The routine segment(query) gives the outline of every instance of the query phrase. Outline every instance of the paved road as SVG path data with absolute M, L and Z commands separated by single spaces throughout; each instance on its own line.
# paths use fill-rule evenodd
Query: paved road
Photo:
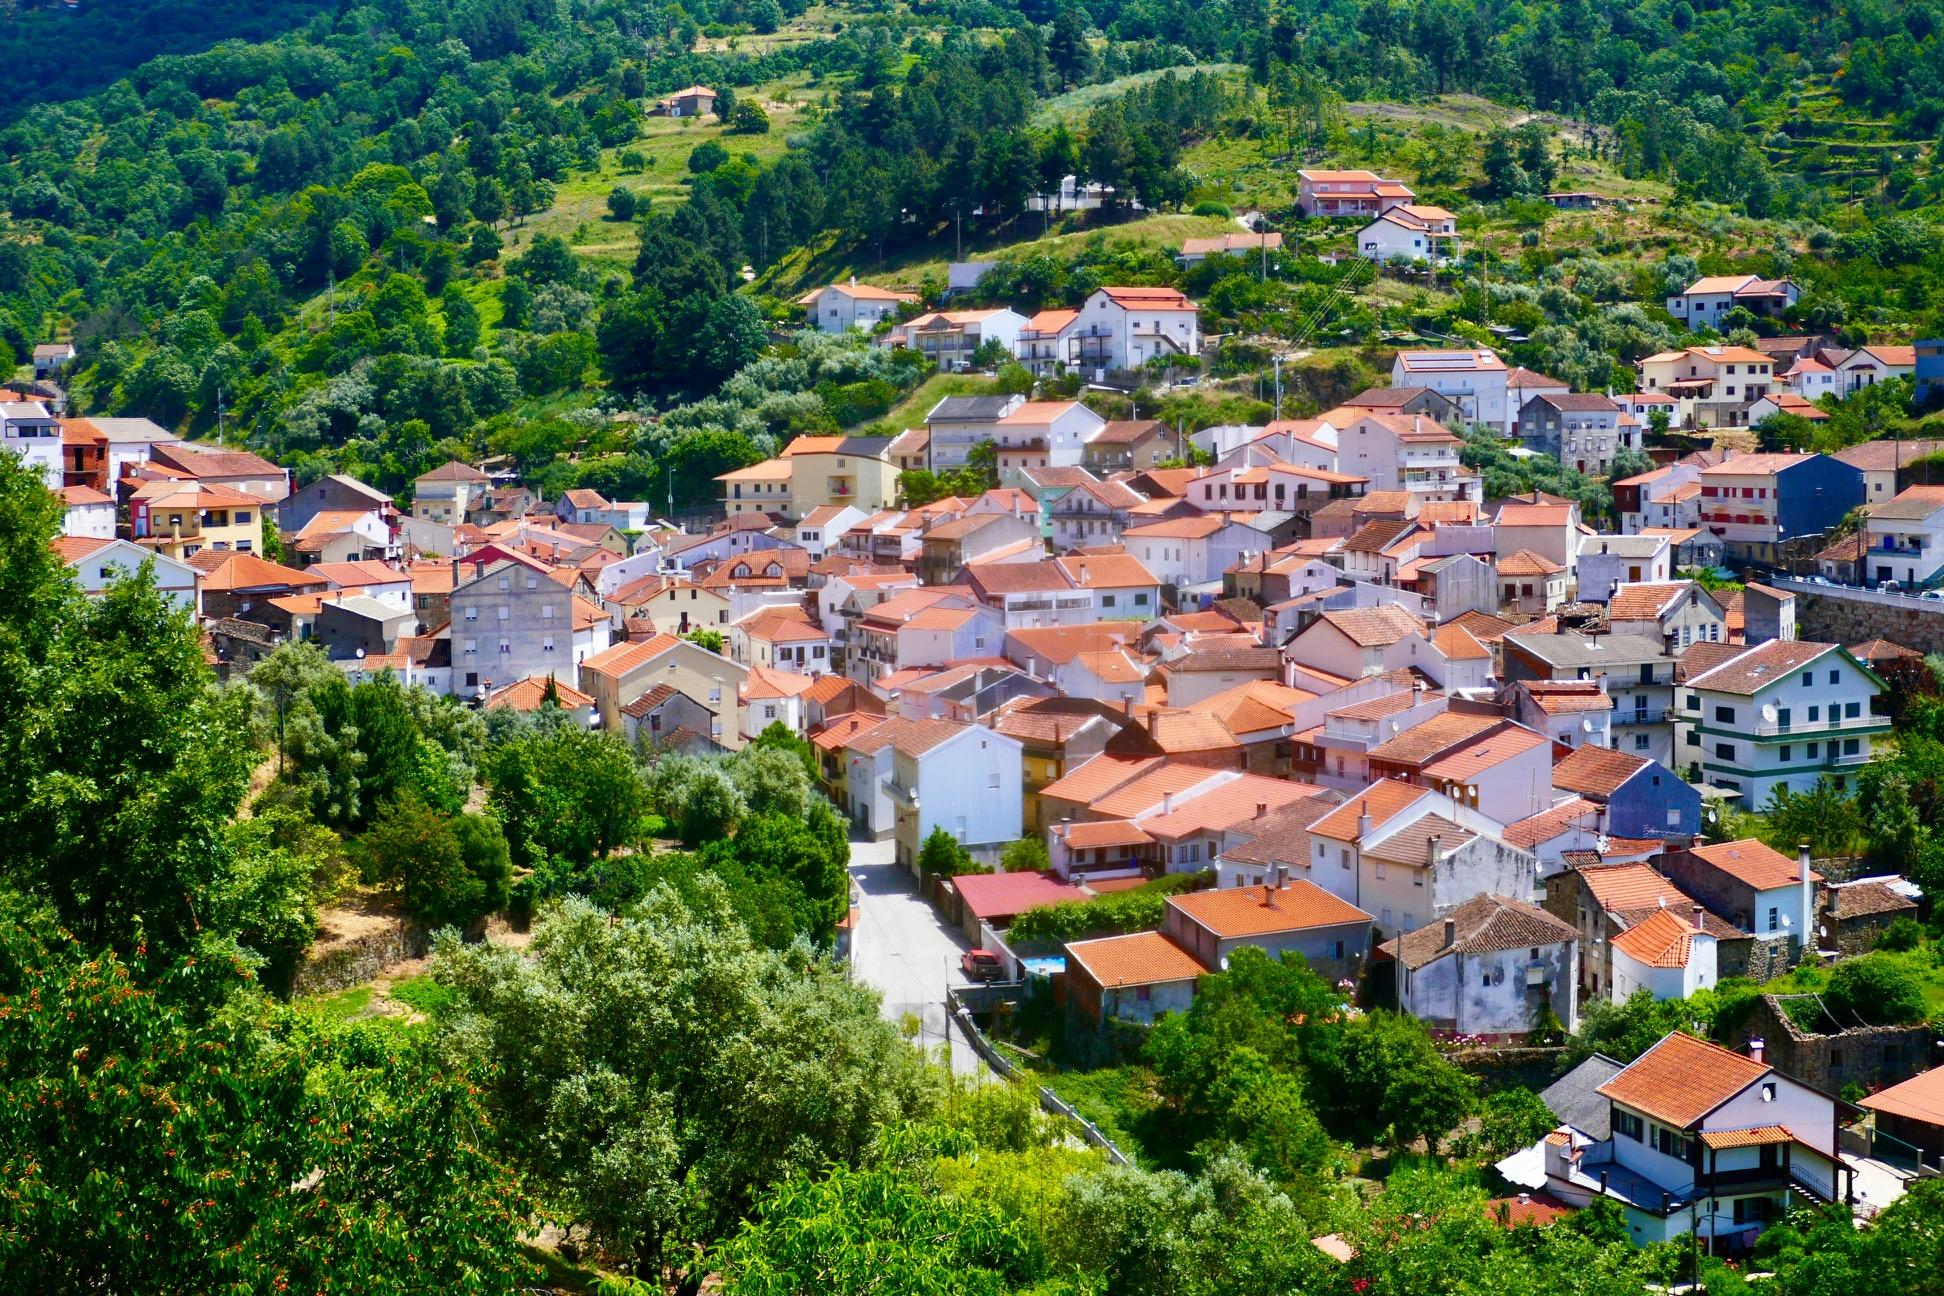
M 959 955 L 969 946 L 962 933 L 949 927 L 918 893 L 914 879 L 894 862 L 892 842 L 852 841 L 850 873 L 861 894 L 859 918 L 852 945 L 853 975 L 882 993 L 884 1015 L 893 1021 L 915 1013 L 923 1023 L 922 1043 L 932 1051 L 949 1038 L 953 1070 L 961 1074 L 991 1074 L 956 1027 L 948 1031 L 943 1001 L 947 984 L 965 984 L 958 967 Z

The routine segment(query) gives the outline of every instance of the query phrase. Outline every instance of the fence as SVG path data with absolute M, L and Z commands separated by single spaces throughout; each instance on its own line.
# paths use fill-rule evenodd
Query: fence
M 948 989 L 946 1005 L 948 1017 L 958 1025 L 975 1051 L 995 1072 L 1008 1081 L 1023 1082 L 1019 1069 L 994 1047 L 977 1025 L 957 989 Z M 1093 1123 L 1082 1116 L 1048 1087 L 1041 1085 L 1036 1087 L 1041 1108 L 1050 1114 L 1066 1118 L 1074 1123 L 1087 1143 L 1103 1150 L 1112 1164 L 1123 1166 L 1131 1164 L 1130 1159 Z M 998 991 L 1007 987 L 987 986 L 979 989 Z

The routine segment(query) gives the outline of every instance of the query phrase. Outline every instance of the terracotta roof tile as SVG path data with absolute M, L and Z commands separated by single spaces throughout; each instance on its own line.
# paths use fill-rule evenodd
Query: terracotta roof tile
M 1384 780 L 1374 784 L 1316 822 L 1311 831 L 1335 840 L 1354 842 L 1359 841 L 1358 826 L 1360 815 L 1369 814 L 1372 832 L 1379 831 L 1391 820 L 1430 793 L 1425 789 L 1395 780 Z
M 1684 968 L 1688 966 L 1695 932 L 1690 912 L 1670 908 L 1657 910 L 1644 920 L 1613 937 L 1613 947 L 1647 966 L 1657 968 Z
M 1358 645 L 1364 647 L 1383 647 L 1396 642 L 1410 634 L 1423 632 L 1423 623 L 1415 616 L 1394 604 L 1385 604 L 1377 607 L 1336 610 L 1322 613 L 1319 620 L 1328 624 Z
M 1770 1072 L 1767 1065 L 1678 1031 L 1668 1035 L 1597 1090 L 1600 1094 L 1679 1129 L 1687 1128 Z
M 1830 652 L 1841 652 L 1840 645 L 1794 640 L 1773 640 L 1740 653 L 1728 661 L 1700 673 L 1689 672 L 1687 683 L 1691 688 L 1748 696 L 1816 662 Z
M 557 702 L 563 709 L 572 710 L 593 705 L 593 698 L 559 679 L 540 676 L 530 676 L 495 691 L 486 702 L 487 708 L 504 707 L 523 712 L 538 711 L 544 702 L 550 682 Z
M 1068 957 L 1078 963 L 1095 982 L 1107 989 L 1195 980 L 1207 971 L 1191 955 L 1161 933 L 1151 931 L 1069 943 L 1066 948 Z
M 1340 925 L 1369 924 L 1373 916 L 1306 879 L 1297 879 L 1282 887 L 1266 885 L 1203 890 L 1170 897 L 1168 904 L 1221 939 L 1235 939 Z
M 1640 771 L 1654 763 L 1643 758 L 1605 748 L 1586 745 L 1577 749 L 1569 756 L 1555 764 L 1552 781 L 1555 788 L 1603 798 L 1610 796 Z
M 1915 902 L 1880 882 L 1866 881 L 1831 887 L 1827 892 L 1830 916 L 1838 919 L 1908 911 L 1916 907 Z
M 1117 788 L 1129 783 L 1144 773 L 1162 764 L 1158 757 L 1125 757 L 1102 755 L 1093 758 L 1041 790 L 1041 797 L 1088 805 Z
M 1409 765 L 1421 765 L 1465 741 L 1506 722 L 1500 716 L 1448 711 L 1433 717 L 1369 749 L 1370 760 Z
M 1739 841 L 1691 847 L 1691 854 L 1755 890 L 1776 889 L 1800 884 L 1800 867 L 1798 863 L 1756 839 L 1744 839 Z M 1812 883 L 1824 881 L 1823 877 L 1812 870 L 1810 876 Z
M 1524 850 L 1532 850 L 1577 828 L 1594 829 L 1593 821 L 1600 808 L 1598 804 L 1576 797 L 1511 824 L 1503 830 L 1502 839 L 1508 844 Z
M 1129 820 L 1090 821 L 1068 824 L 1056 829 L 1069 849 L 1077 850 L 1146 845 L 1153 842 L 1154 838 L 1139 825 Z

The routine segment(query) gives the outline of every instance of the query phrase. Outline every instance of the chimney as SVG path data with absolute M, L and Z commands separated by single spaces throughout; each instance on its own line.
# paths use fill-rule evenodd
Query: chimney
M 1366 812 L 1359 814 L 1357 821 L 1357 834 L 1359 843 L 1372 832 L 1372 821 L 1370 815 Z
M 1427 842 L 1426 857 L 1427 868 L 1435 869 L 1441 857 L 1441 834 L 1432 834 Z
M 1422 680 L 1414 679 L 1412 684 L 1413 698 L 1413 706 L 1422 704 L 1424 690 L 1424 684 Z
M 1765 1040 L 1761 1037 L 1753 1037 L 1748 1041 L 1747 1050 L 1750 1060 L 1760 1063 L 1765 1062 Z
M 1699 933 L 1704 931 L 1703 906 L 1697 903 L 1692 906 L 1692 925 L 1695 932 Z
M 1155 737 L 1157 733 L 1158 721 L 1158 711 L 1154 710 L 1150 710 L 1146 718 L 1146 727 L 1150 737 Z
M 1531 1199 L 1530 1194 L 1522 1191 L 1518 1196 L 1518 1201 L 1521 1206 L 1525 1206 L 1530 1205 Z
M 1444 939 L 1442 948 L 1448 949 L 1455 946 L 1455 920 L 1447 917 L 1444 921 Z
M 1288 884 L 1289 866 L 1284 864 L 1277 864 L 1274 869 L 1276 889 L 1287 889 Z
M 1810 844 L 1806 841 L 1799 843 L 1799 865 L 1802 924 L 1802 949 L 1804 953 L 1816 947 L 1816 927 L 1814 910 Z
M 1257 801 L 1254 817 L 1259 820 L 1265 817 L 1268 811 L 1268 803 L 1265 801 Z
M 1171 814 L 1173 810 L 1174 794 L 1171 792 L 1164 792 L 1162 802 L 1162 812 L 1164 815 Z
M 1131 696 L 1123 696 L 1121 700 L 1123 715 L 1127 718 L 1132 719 L 1132 701 Z
M 1262 904 L 1264 908 L 1274 909 L 1278 908 L 1277 893 L 1280 888 L 1280 879 L 1276 874 L 1279 869 L 1269 875 L 1264 886 Z

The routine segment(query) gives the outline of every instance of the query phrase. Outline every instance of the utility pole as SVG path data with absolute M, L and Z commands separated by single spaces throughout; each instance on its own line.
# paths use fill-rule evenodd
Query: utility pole
M 1274 419 L 1280 420 L 1283 390 L 1280 374 L 1281 367 L 1284 357 L 1282 353 L 1278 352 L 1272 358 L 1274 377 Z

